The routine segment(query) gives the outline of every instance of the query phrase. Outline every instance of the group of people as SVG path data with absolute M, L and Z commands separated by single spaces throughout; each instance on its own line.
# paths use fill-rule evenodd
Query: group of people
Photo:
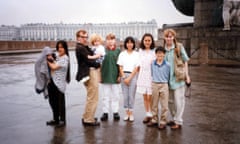
M 185 104 L 185 84 L 191 82 L 188 72 L 188 62 L 189 58 L 182 44 L 178 43 L 176 37 L 176 32 L 172 29 L 166 29 L 164 32 L 164 45 L 155 48 L 154 37 L 149 33 L 144 34 L 140 43 L 140 49 L 136 51 L 136 43 L 134 38 L 130 36 L 124 39 L 124 50 L 122 51 L 116 46 L 116 36 L 111 33 L 106 36 L 105 43 L 105 48 L 102 44 L 103 41 L 100 35 L 95 34 L 91 36 L 90 40 L 91 46 L 89 46 L 88 39 L 88 33 L 84 30 L 79 30 L 76 34 L 76 47 L 75 52 L 78 65 L 76 80 L 83 83 L 87 90 L 87 94 L 85 108 L 82 118 L 82 124 L 85 126 L 100 126 L 99 120 L 94 116 L 97 108 L 99 96 L 99 85 L 101 85 L 102 103 L 103 103 L 101 121 L 107 121 L 111 112 L 114 120 L 120 120 L 119 108 L 120 94 L 120 89 L 119 85 L 121 85 L 123 97 L 123 105 L 125 112 L 123 120 L 133 122 L 134 120 L 134 105 L 136 92 L 142 94 L 146 115 L 142 122 L 151 127 L 157 127 L 161 130 L 165 129 L 167 124 L 173 129 L 180 129 L 183 123 L 183 115 Z M 56 46 L 57 54 L 56 56 L 48 46 L 44 48 L 41 55 L 35 65 L 35 71 L 37 80 L 35 88 L 38 93 L 44 92 L 45 97 L 49 97 L 49 102 L 53 112 L 53 120 L 47 121 L 47 125 L 51 125 L 62 126 L 66 125 L 65 98 L 64 94 L 66 89 L 66 84 L 70 82 L 70 64 L 67 43 L 64 41 L 58 41 Z M 184 66 L 186 71 L 184 80 L 179 80 L 176 76 L 174 71 L 175 67 L 174 57 L 178 53 L 184 62 Z M 168 111 L 170 111 L 172 120 L 168 120 Z

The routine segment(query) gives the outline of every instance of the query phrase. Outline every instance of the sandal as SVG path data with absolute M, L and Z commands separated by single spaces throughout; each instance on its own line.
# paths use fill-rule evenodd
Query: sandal
M 145 117 L 143 121 L 144 125 L 145 124 L 151 121 L 151 117 Z
M 174 125 L 170 127 L 172 128 L 170 129 L 174 130 L 181 129 L 181 125 L 177 124 Z
M 171 121 L 167 122 L 167 125 L 170 126 L 174 126 L 175 124 L 175 122 L 174 121 Z

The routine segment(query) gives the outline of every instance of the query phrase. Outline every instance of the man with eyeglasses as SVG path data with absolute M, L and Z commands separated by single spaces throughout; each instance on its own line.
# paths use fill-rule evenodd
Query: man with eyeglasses
M 76 77 L 76 80 L 79 81 L 84 77 L 89 74 L 89 78 L 88 80 L 84 82 L 87 92 L 87 98 L 86 102 L 85 109 L 82 119 L 82 124 L 85 126 L 99 126 L 100 124 L 97 120 L 97 118 L 94 118 L 98 102 L 98 84 L 99 80 L 97 68 L 99 68 L 100 64 L 96 62 L 96 60 L 87 58 L 89 54 L 91 56 L 94 54 L 88 46 L 88 33 L 84 30 L 79 30 L 76 34 L 76 38 L 77 42 L 76 47 L 76 54 L 78 65 L 78 69 Z

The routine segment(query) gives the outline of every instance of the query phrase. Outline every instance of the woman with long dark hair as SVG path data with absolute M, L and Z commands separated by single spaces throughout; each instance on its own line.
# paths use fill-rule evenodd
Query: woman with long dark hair
M 139 93 L 143 95 L 145 111 L 146 112 L 146 116 L 143 121 L 144 124 L 149 123 L 152 117 L 151 109 L 152 91 L 152 85 L 151 68 L 151 64 L 152 62 L 155 58 L 155 53 L 153 49 L 155 48 L 154 38 L 153 38 L 152 34 L 148 33 L 145 33 L 142 38 L 141 40 L 140 47 L 141 48 L 139 52 L 140 60 L 140 65 L 139 74 L 137 82 L 137 93 Z
M 135 41 L 133 37 L 130 36 L 126 38 L 124 42 L 124 46 L 125 50 L 120 53 L 117 63 L 119 65 L 119 69 L 121 78 L 121 82 L 122 90 L 124 98 L 124 108 L 126 112 L 124 119 L 126 121 L 128 120 L 132 122 L 134 119 L 133 113 L 134 105 L 136 90 L 136 84 L 138 73 L 138 68 L 140 63 L 139 60 L 139 55 L 137 51 L 135 51 Z
M 48 59 L 48 64 L 51 71 L 51 79 L 48 85 L 49 97 L 49 102 L 53 112 L 53 120 L 47 122 L 47 125 L 66 126 L 66 121 L 65 102 L 65 96 L 66 84 L 70 82 L 70 64 L 68 48 L 67 43 L 62 40 L 57 42 L 56 47 L 57 53 L 56 58 L 51 57 L 53 58 Z

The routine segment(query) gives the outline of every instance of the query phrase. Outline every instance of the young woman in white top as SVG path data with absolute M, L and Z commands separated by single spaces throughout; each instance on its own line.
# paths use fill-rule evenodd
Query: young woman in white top
M 129 36 L 129 37 L 126 38 L 124 42 L 124 47 L 126 50 L 121 52 L 118 59 L 117 64 L 119 65 L 119 69 L 121 78 L 121 83 L 124 99 L 124 109 L 126 110 L 126 114 L 124 118 L 125 121 L 129 120 L 130 122 L 134 121 L 133 111 L 134 107 L 135 96 L 136 92 L 136 86 L 137 76 L 139 64 L 139 53 L 134 50 L 135 48 L 135 42 L 134 38 Z
M 140 45 L 140 49 L 141 48 L 139 52 L 140 58 L 140 65 L 139 74 L 137 82 L 137 92 L 141 94 L 143 94 L 144 104 L 146 113 L 146 117 L 144 118 L 143 123 L 147 123 L 151 120 L 152 116 L 151 109 L 152 91 L 152 85 L 151 68 L 151 64 L 152 62 L 155 58 L 155 53 L 153 49 L 155 48 L 155 45 L 153 37 L 150 33 L 147 33 L 143 35 Z

